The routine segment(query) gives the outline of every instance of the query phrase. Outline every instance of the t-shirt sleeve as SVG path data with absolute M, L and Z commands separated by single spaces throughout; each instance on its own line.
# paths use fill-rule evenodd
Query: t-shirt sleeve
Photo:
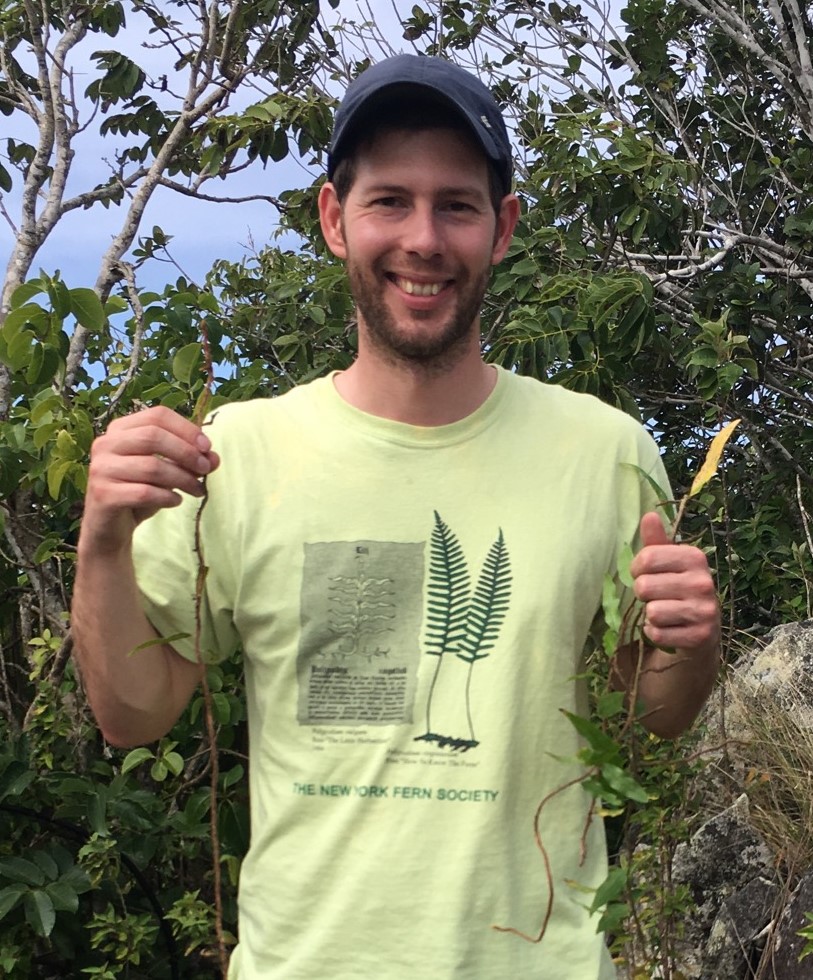
M 619 463 L 617 478 L 617 528 L 615 566 L 607 571 L 613 583 L 608 598 L 611 604 L 615 604 L 618 618 L 618 643 L 629 643 L 639 632 L 642 607 L 635 597 L 628 575 L 630 556 L 637 554 L 641 547 L 639 524 L 643 514 L 653 511 L 659 513 L 667 527 L 673 503 L 671 486 L 657 445 L 645 429 L 638 427 L 635 441 Z M 611 618 L 604 609 L 599 612 L 591 632 L 594 642 L 600 645 Z
M 195 523 L 201 500 L 184 495 L 183 503 L 179 507 L 163 509 L 137 527 L 133 543 L 133 557 L 137 580 L 146 614 L 157 633 L 187 659 L 196 662 L 198 645 L 203 662 L 216 663 L 226 659 L 237 649 L 239 638 L 235 628 L 229 601 L 217 584 L 218 576 L 208 569 L 204 576 L 201 591 L 199 616 L 200 624 L 198 637 L 196 598 L 201 561 L 195 543 Z M 207 561 L 205 546 L 202 557 Z

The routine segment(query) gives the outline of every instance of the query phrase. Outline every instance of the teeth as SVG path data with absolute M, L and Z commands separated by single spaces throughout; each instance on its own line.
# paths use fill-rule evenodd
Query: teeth
M 411 295 L 422 296 L 434 296 L 438 294 L 443 287 L 443 283 L 420 283 L 398 277 L 395 282 L 402 290 Z

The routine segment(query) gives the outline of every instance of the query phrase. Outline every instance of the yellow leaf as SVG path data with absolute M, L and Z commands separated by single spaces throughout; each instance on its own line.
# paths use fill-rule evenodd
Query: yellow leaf
M 735 419 L 723 428 L 713 439 L 702 467 L 693 480 L 688 496 L 692 497 L 708 483 L 716 473 L 724 447 L 741 420 Z

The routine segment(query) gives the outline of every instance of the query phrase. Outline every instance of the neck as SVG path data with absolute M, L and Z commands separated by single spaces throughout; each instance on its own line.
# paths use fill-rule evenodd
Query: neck
M 336 390 L 346 402 L 366 413 L 413 425 L 434 426 L 449 424 L 465 418 L 481 406 L 494 388 L 497 378 L 496 369 L 482 361 L 478 343 L 469 349 L 451 365 L 418 364 L 393 360 L 383 360 L 362 349 L 353 366 L 335 377 Z

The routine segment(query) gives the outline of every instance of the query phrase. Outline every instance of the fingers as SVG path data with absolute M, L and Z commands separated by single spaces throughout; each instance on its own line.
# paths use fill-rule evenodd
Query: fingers
M 134 525 L 162 508 L 175 506 L 181 502 L 180 491 L 199 497 L 204 493 L 200 478 L 215 470 L 219 462 L 208 438 L 197 426 L 166 408 L 156 407 L 113 421 L 105 434 L 93 441 L 83 531 L 108 546 L 118 546 L 128 541 Z
M 107 433 L 94 442 L 91 452 L 91 466 L 94 476 L 124 482 L 143 483 L 159 487 L 180 489 L 197 495 L 200 491 L 198 479 L 210 472 L 213 467 L 208 451 L 208 439 L 196 430 L 192 433 L 172 431 L 151 420 L 141 420 L 141 424 L 122 426 L 111 425 Z
M 631 569 L 636 597 L 645 604 L 645 635 L 656 646 L 684 649 L 695 649 L 716 646 L 720 635 L 720 611 L 714 583 L 705 555 L 696 547 L 670 542 L 659 515 L 652 513 L 644 516 L 641 522 L 641 535 L 643 546 L 632 562 Z
M 705 598 L 649 600 L 646 604 L 644 627 L 645 635 L 654 646 L 688 650 L 715 647 L 719 641 L 720 633 L 719 606 L 714 595 Z

